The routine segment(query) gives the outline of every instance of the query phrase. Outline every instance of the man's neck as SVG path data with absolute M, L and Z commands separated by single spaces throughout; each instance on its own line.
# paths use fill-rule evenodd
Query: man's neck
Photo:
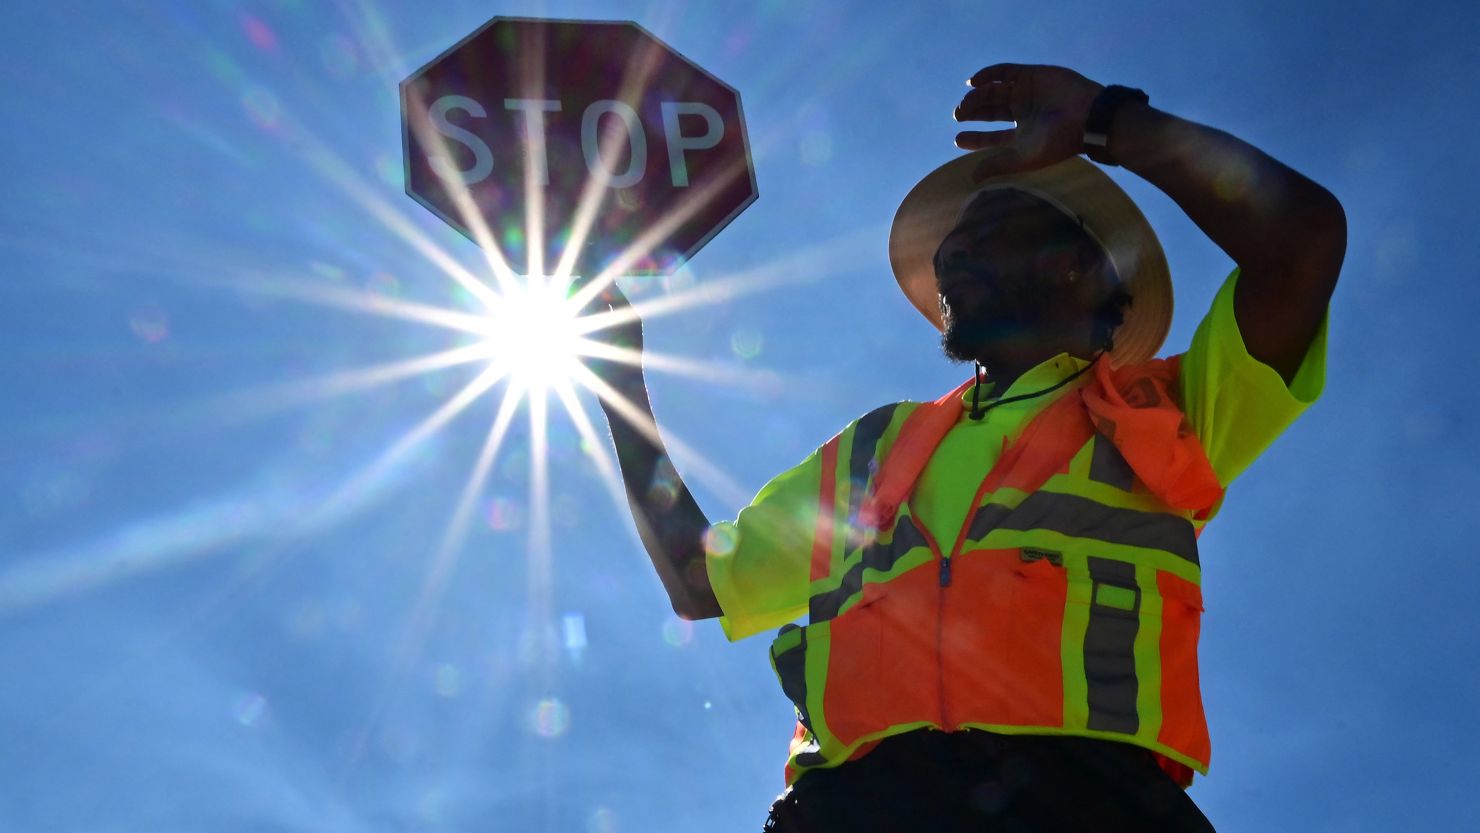
M 1039 350 L 1015 352 L 1011 354 L 980 358 L 979 360 L 986 369 L 988 378 L 993 384 L 993 394 L 1000 397 L 1024 374 L 1046 361 L 1064 353 L 1081 358 L 1075 350 L 1066 349 L 1062 346 L 1043 348 Z

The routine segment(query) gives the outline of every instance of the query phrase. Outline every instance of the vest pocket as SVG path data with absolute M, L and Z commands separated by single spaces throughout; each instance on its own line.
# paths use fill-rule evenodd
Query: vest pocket
M 1025 558 L 1018 549 L 969 551 L 957 557 L 955 582 L 942 595 L 942 653 L 946 716 L 954 724 L 966 723 L 1035 726 L 1059 726 L 1063 719 L 1063 687 L 1061 640 L 1067 583 L 1065 570 L 1046 555 Z
M 835 617 L 802 627 L 794 624 L 783 627 L 771 644 L 770 658 L 783 690 L 797 709 L 799 720 L 826 748 L 849 744 L 897 725 L 935 723 L 938 712 L 938 667 L 935 660 L 938 588 L 932 562 L 927 562 L 882 584 L 865 585 L 862 596 Z
M 1161 668 L 1161 700 L 1163 719 L 1158 741 L 1205 764 L 1210 758 L 1210 744 L 1201 699 L 1197 652 L 1203 601 L 1199 586 L 1168 572 L 1158 572 L 1157 589 L 1163 601 L 1162 629 L 1159 645 Z
M 935 724 L 938 716 L 938 698 L 935 629 L 939 590 L 933 562 L 928 562 L 896 576 L 884 584 L 866 586 L 861 601 L 828 623 L 828 654 L 824 703 L 826 728 L 843 744 L 850 744 L 868 735 L 906 724 Z
M 1081 659 L 1083 703 L 1078 705 L 1087 729 L 1147 737 L 1154 732 L 1156 741 L 1198 761 L 1207 761 L 1209 746 L 1199 690 L 1196 649 L 1202 605 L 1199 586 L 1170 572 L 1147 569 L 1129 561 L 1089 555 L 1071 573 L 1068 639 L 1083 638 L 1076 647 L 1072 642 L 1067 650 L 1077 650 Z M 1140 705 L 1149 701 L 1158 704 L 1160 723 L 1145 727 Z

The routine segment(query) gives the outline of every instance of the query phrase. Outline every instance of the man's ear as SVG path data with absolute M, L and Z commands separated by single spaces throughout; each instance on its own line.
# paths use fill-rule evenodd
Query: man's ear
M 1039 280 L 1042 284 L 1052 286 L 1069 286 L 1083 279 L 1087 272 L 1075 247 L 1062 245 L 1048 244 L 1037 252 L 1033 261 Z

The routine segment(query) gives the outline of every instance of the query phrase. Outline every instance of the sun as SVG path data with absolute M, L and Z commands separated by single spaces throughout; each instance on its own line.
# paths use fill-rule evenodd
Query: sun
M 507 371 L 509 379 L 519 389 L 532 392 L 548 390 L 571 383 L 581 372 L 581 357 L 589 354 L 589 342 L 582 336 L 580 322 L 582 316 L 571 300 L 568 280 L 530 276 L 526 280 L 506 285 L 486 311 L 486 329 L 482 338 L 491 362 Z

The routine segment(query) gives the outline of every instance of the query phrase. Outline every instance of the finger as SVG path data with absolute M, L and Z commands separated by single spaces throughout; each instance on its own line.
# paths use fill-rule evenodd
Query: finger
M 1010 147 L 1016 138 L 1016 129 L 991 131 L 964 131 L 957 134 L 955 140 L 957 147 L 966 150 L 997 149 Z
M 953 113 L 957 121 L 1016 121 L 1012 108 L 1013 85 L 993 84 L 972 89 L 964 97 Z
M 1014 83 L 1026 69 L 1026 65 L 1007 63 L 1001 63 L 986 67 L 979 71 L 968 79 L 968 85 L 975 87 L 993 83 Z
M 972 171 L 972 179 L 977 182 L 991 177 L 1023 171 L 1031 167 L 1029 159 L 1015 143 L 1015 130 L 983 132 L 970 131 L 957 134 L 957 146 L 966 149 L 983 151 L 978 155 L 976 167 Z

